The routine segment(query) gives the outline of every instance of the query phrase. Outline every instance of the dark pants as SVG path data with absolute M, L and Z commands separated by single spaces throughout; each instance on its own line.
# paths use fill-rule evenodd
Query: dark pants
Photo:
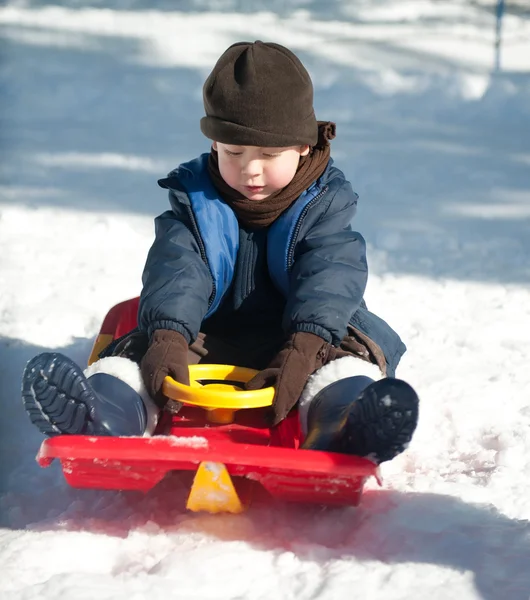
M 227 364 L 261 370 L 267 367 L 274 356 L 281 348 L 286 339 L 281 332 L 272 332 L 266 329 L 255 329 L 223 335 L 200 332 L 196 340 L 190 345 L 188 355 L 188 364 L 206 363 L 215 364 Z M 343 339 L 340 347 L 336 350 L 334 358 L 338 358 L 342 356 L 353 355 L 378 365 L 384 375 L 386 368 L 384 356 L 378 346 L 349 325 L 348 333 Z M 148 348 L 148 338 L 146 334 L 141 332 L 136 329 L 110 344 L 98 357 L 102 358 L 108 356 L 119 356 L 127 358 L 139 364 Z
M 252 331 L 225 336 L 208 333 L 200 332 L 196 340 L 190 345 L 188 353 L 188 364 L 206 363 L 215 364 L 228 364 L 261 370 L 265 368 L 282 346 L 285 338 L 280 334 L 272 334 L 265 330 L 252 330 Z M 133 331 L 113 342 L 100 353 L 99 357 L 118 356 L 130 359 L 139 364 L 148 348 L 148 339 L 146 334 L 134 329 Z
M 284 340 L 283 336 L 271 337 L 270 333 L 264 331 L 258 332 L 254 331 L 245 335 L 239 335 L 227 337 L 223 337 L 209 333 L 200 332 L 197 340 L 190 345 L 188 355 L 188 364 L 206 363 L 215 364 L 227 364 L 251 368 L 259 370 L 265 369 L 274 356 L 282 347 Z

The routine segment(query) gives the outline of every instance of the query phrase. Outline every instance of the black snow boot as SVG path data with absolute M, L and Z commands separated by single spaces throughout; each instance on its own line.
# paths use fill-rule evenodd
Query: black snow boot
M 376 381 L 364 376 L 356 376 L 336 381 L 322 390 L 312 399 L 308 413 L 308 434 L 302 447 L 306 449 L 324 450 L 365 457 L 369 458 L 378 464 L 392 459 L 406 449 L 417 426 L 419 402 L 418 396 L 411 386 L 402 380 L 391 378 L 386 378 Z
M 22 388 L 22 397 L 25 408 L 32 422 L 46 435 L 69 434 L 103 435 L 108 436 L 128 436 L 143 435 L 147 421 L 147 412 L 141 396 L 131 387 L 121 379 L 105 373 L 96 373 L 86 378 L 81 368 L 66 356 L 58 353 L 42 353 L 29 361 L 23 373 Z

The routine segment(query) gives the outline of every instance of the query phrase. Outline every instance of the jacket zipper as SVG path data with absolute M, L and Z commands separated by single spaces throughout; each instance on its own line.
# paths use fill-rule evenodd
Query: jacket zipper
M 208 306 L 208 310 L 209 310 L 215 298 L 216 294 L 216 287 L 214 278 L 208 262 L 205 247 L 202 239 L 200 233 L 193 211 L 191 207 L 186 205 L 186 208 L 190 217 L 190 221 L 192 225 L 193 233 L 199 247 L 201 257 L 206 266 L 210 275 L 212 283 L 212 293 L 209 299 Z
M 255 245 L 254 238 L 254 234 L 249 234 L 251 235 L 247 235 L 247 243 L 250 246 L 248 259 L 246 267 L 246 284 L 245 299 L 250 293 L 252 288 L 253 278 L 253 274 L 255 261 L 254 256 Z
M 302 222 L 306 215 L 308 211 L 314 204 L 320 200 L 323 195 L 327 192 L 329 186 L 325 185 L 322 189 L 304 208 L 300 214 L 298 219 L 292 236 L 289 244 L 289 248 L 287 253 L 286 266 L 285 264 L 287 272 L 290 272 L 292 265 L 294 261 L 294 250 L 298 235 L 301 228 Z

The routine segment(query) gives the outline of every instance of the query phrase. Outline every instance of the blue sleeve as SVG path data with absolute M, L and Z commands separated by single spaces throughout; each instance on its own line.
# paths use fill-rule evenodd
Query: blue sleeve
M 319 206 L 320 214 L 313 221 L 303 236 L 296 244 L 294 260 L 290 275 L 290 290 L 284 314 L 284 329 L 289 332 L 305 331 L 313 333 L 338 346 L 347 331 L 347 326 L 352 316 L 361 305 L 367 282 L 368 272 L 365 250 L 365 241 L 359 233 L 353 231 L 350 224 L 356 212 L 357 196 L 353 191 L 349 182 L 342 179 L 337 189 L 328 191 L 327 196 L 323 201 L 323 206 Z
M 206 314 L 213 289 L 212 279 L 208 268 L 202 258 L 199 246 L 193 231 L 191 208 L 178 201 L 174 192 L 170 191 L 171 210 L 164 213 L 155 219 L 155 240 L 149 252 L 142 277 L 143 287 L 140 297 L 138 320 L 139 329 L 146 332 L 150 338 L 155 329 L 170 329 L 180 332 L 190 344 L 197 338 L 201 324 Z

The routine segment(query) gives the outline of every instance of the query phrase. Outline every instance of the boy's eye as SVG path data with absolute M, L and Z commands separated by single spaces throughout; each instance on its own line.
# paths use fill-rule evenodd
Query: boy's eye
M 277 153 L 265 153 L 263 154 L 265 157 L 272 158 L 280 156 L 282 154 L 279 152 Z
M 236 152 L 230 151 L 227 149 L 225 149 L 225 153 L 229 156 L 241 156 L 242 154 L 242 152 Z

